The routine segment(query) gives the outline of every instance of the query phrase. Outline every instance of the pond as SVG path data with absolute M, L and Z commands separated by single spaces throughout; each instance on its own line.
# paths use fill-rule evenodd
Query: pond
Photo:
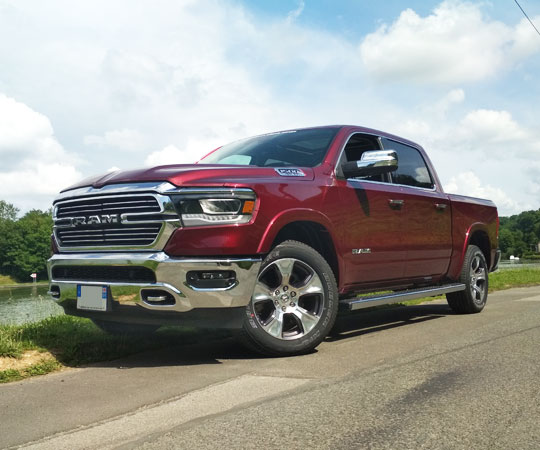
M 0 325 L 11 324 L 19 324 L 38 321 L 51 316 L 63 314 L 63 309 L 55 303 L 53 299 L 47 294 L 48 286 L 44 285 L 38 286 L 0 287 Z

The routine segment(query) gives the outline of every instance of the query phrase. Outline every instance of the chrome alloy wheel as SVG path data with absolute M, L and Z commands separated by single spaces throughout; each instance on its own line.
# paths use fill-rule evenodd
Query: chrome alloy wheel
M 485 302 L 486 278 L 487 268 L 485 261 L 478 253 L 473 258 L 470 265 L 470 285 L 471 295 L 473 300 L 476 304 L 481 305 Z
M 252 299 L 254 315 L 264 331 L 274 338 L 285 340 L 292 340 L 300 338 L 309 333 L 320 321 L 323 310 L 323 303 L 324 289 L 321 280 L 313 268 L 304 262 L 293 258 L 281 258 L 268 265 L 259 275 Z

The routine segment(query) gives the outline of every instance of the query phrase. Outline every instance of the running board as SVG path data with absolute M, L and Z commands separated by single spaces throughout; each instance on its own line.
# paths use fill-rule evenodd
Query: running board
M 466 288 L 465 284 L 459 283 L 454 283 L 441 286 L 424 288 L 411 290 L 399 291 L 386 294 L 362 297 L 356 297 L 343 300 L 340 301 L 340 308 L 347 310 L 354 310 L 395 303 L 415 299 L 440 295 L 455 292 L 462 291 Z

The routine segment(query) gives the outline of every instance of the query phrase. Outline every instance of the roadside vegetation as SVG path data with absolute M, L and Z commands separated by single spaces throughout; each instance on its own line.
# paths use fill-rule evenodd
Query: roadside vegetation
M 66 367 L 75 367 L 91 363 L 111 360 L 148 350 L 192 343 L 205 339 L 225 337 L 228 333 L 215 331 L 209 336 L 208 331 L 196 330 L 190 328 L 166 327 L 149 336 L 112 336 L 103 332 L 89 320 L 70 316 L 55 316 L 39 322 L 21 325 L 0 325 L 0 383 L 14 381 L 59 370 Z M 490 292 L 517 287 L 540 285 L 540 268 L 518 268 L 504 270 L 490 275 Z M 443 297 L 427 298 L 405 302 L 406 305 L 417 304 Z
M 538 210 L 524 211 L 519 214 L 508 217 L 501 217 L 500 222 L 499 245 L 502 252 L 502 258 L 507 259 L 512 255 L 523 259 L 540 261 L 540 249 L 538 246 L 540 242 L 540 209 Z
M 91 363 L 113 360 L 147 350 L 192 343 L 205 339 L 224 337 L 225 333 L 216 331 L 210 333 L 185 327 L 164 327 L 152 335 L 129 335 L 115 336 L 107 334 L 101 330 L 88 319 L 62 315 L 48 318 L 39 322 L 20 325 L 0 325 L 0 383 L 14 381 L 59 370 L 66 367 L 75 367 Z
M 36 273 L 38 281 L 47 279 L 46 262 L 50 255 L 50 238 L 52 230 L 52 215 L 51 211 L 32 210 L 18 218 L 19 208 L 0 199 L 0 278 L 0 285 L 31 282 L 30 273 Z
M 0 275 L 0 286 L 11 285 L 17 284 L 16 283 L 16 282 L 12 277 L 5 275 Z

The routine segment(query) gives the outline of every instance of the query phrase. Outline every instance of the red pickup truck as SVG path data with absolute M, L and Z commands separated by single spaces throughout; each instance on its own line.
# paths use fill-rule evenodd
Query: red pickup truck
M 488 295 L 488 272 L 495 270 L 499 262 L 497 209 L 491 201 L 446 194 L 427 155 L 419 145 L 391 134 L 355 126 L 328 126 L 271 133 L 234 142 L 213 151 L 196 164 L 162 166 L 149 169 L 115 172 L 85 180 L 61 192 L 54 204 L 53 254 L 48 263 L 51 294 L 68 313 L 90 318 L 108 332 L 152 331 L 167 323 L 238 329 L 247 344 L 268 355 L 287 355 L 305 353 L 315 348 L 328 335 L 340 308 L 346 311 L 421 297 L 446 294 L 449 306 L 457 313 L 474 313 L 482 311 Z M 382 291 L 391 293 L 362 295 Z

